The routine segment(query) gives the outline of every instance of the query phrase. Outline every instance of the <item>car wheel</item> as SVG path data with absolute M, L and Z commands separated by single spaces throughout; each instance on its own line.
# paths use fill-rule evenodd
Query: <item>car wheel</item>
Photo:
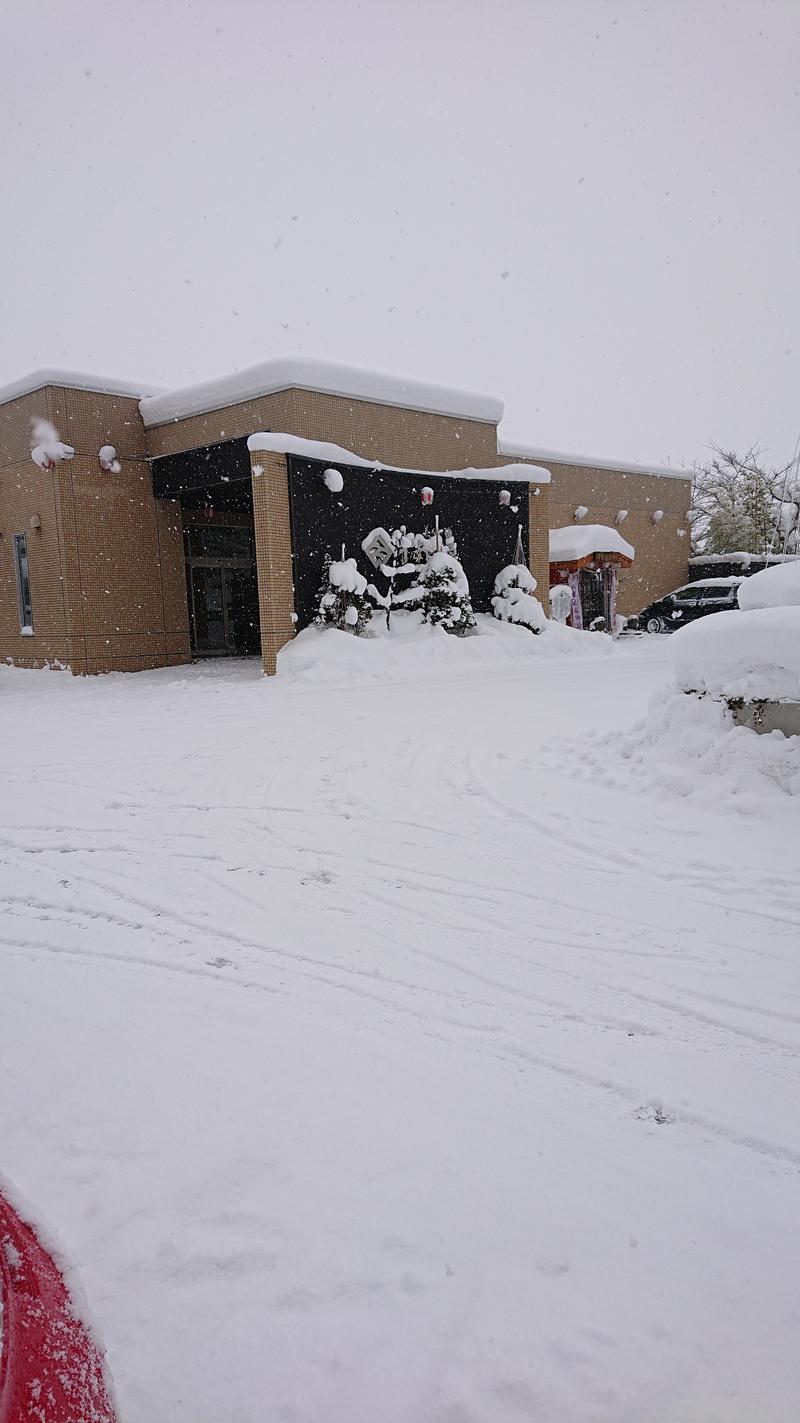
M 646 623 L 646 629 L 649 634 L 657 634 L 666 632 L 666 624 L 664 618 L 657 616 L 649 618 Z

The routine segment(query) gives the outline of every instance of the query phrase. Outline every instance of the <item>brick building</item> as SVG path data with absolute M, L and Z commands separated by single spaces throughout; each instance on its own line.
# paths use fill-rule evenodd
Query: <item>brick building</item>
M 418 524 L 421 476 L 435 481 L 437 505 L 473 556 L 464 560 L 477 607 L 488 604 L 490 569 L 509 561 L 520 521 L 530 565 L 547 605 L 549 530 L 583 518 L 594 524 L 621 525 L 636 551 L 634 565 L 620 575 L 618 608 L 628 614 L 687 579 L 689 476 L 679 471 L 652 469 L 505 445 L 497 437 L 504 407 L 493 399 L 332 365 L 285 359 L 267 363 L 230 378 L 164 394 L 55 371 L 41 371 L 0 391 L 0 659 L 28 667 L 61 664 L 79 673 L 150 668 L 187 662 L 192 655 L 261 652 L 265 671 L 273 672 L 278 649 L 308 620 L 309 593 L 326 546 L 348 537 L 352 553 L 379 516 Z M 345 494 L 336 501 L 324 494 L 320 475 L 331 462 L 344 472 Z M 256 432 L 278 432 L 251 451 L 246 442 Z M 32 431 L 45 429 L 44 443 L 32 454 Z M 513 496 L 504 510 L 497 505 L 500 486 Z

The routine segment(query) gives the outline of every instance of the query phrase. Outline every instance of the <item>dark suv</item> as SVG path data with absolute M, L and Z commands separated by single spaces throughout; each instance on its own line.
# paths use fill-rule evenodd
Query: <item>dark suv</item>
M 740 577 L 706 579 L 702 582 L 687 584 L 648 605 L 639 616 L 639 626 L 649 633 L 661 633 L 675 631 L 688 622 L 718 611 L 736 609 L 738 605 L 736 595 L 739 584 L 744 580 Z

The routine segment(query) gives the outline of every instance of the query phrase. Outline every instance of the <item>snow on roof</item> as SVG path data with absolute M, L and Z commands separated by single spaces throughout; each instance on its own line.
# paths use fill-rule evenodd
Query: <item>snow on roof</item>
M 491 468 L 465 468 L 443 471 L 417 470 L 402 466 L 388 465 L 376 460 L 368 460 L 332 443 L 306 439 L 286 433 L 258 432 L 248 437 L 248 448 L 251 452 L 266 451 L 291 454 L 302 458 L 366 468 L 418 475 L 427 479 L 441 477 L 502 482 L 519 482 L 545 484 L 550 482 L 549 471 L 527 464 L 512 464 Z
M 140 408 L 145 425 L 150 426 L 204 413 L 261 396 L 293 388 L 299 388 L 373 402 L 497 424 L 502 417 L 504 404 L 496 398 L 324 361 L 285 357 L 265 362 L 227 376 L 142 400 Z
M 738 575 L 723 577 L 714 577 L 697 579 L 682 586 L 688 588 L 695 588 L 713 586 L 721 586 L 728 587 L 737 586 L 745 581 L 743 577 Z
M 6 403 L 47 386 L 61 387 L 94 393 L 126 396 L 139 399 L 144 396 L 152 397 L 159 393 L 159 388 L 140 383 L 129 382 L 77 372 L 47 368 L 35 371 L 4 387 L 0 387 L 0 404 Z
M 625 541 L 616 529 L 600 525 L 577 525 L 550 530 L 550 548 L 549 555 L 551 563 L 564 563 L 582 559 L 597 554 L 610 554 L 617 553 L 630 560 L 634 560 L 635 554 L 634 546 Z
M 519 458 L 528 458 L 539 461 L 586 467 L 642 475 L 690 480 L 694 477 L 690 471 L 651 464 L 643 464 L 572 454 L 523 445 L 498 438 L 498 453 Z

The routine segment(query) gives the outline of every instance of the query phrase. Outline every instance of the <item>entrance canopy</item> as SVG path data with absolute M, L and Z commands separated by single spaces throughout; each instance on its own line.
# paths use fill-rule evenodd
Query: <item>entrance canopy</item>
M 634 547 L 625 540 L 616 529 L 601 525 L 575 525 L 550 530 L 549 543 L 549 564 L 570 573 L 593 566 L 612 565 L 624 568 L 631 567 L 635 557 Z

